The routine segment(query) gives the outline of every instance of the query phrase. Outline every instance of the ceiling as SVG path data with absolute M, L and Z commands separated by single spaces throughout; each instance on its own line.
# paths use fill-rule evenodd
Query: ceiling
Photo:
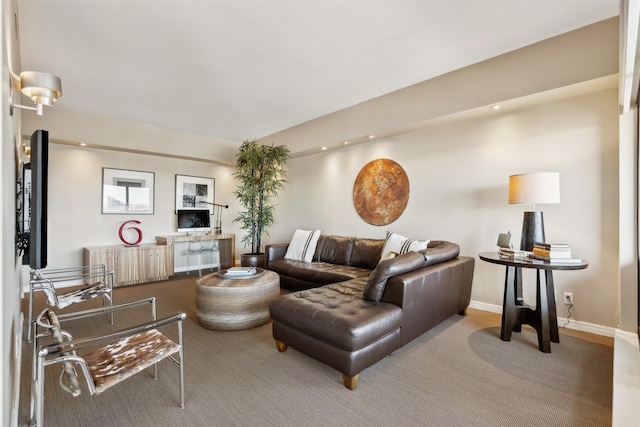
M 336 111 L 586 25 L 618 15 L 619 0 L 526 0 L 322 1 L 300 0 L 279 1 L 111 0 L 18 0 L 22 71 L 44 71 L 61 77 L 64 91 L 55 108 L 142 123 L 235 142 L 266 136 Z

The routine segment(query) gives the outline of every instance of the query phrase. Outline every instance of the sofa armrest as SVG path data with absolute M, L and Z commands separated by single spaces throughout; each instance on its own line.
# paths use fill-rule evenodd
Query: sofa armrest
M 419 251 L 424 255 L 427 266 L 437 264 L 448 260 L 455 259 L 460 254 L 460 248 L 458 244 L 446 241 L 430 241 L 426 250 Z
M 284 243 L 280 244 L 267 245 L 265 246 L 266 266 L 267 270 L 269 267 L 269 262 L 273 260 L 279 259 L 283 259 L 285 255 L 289 245 L 289 243 Z
M 457 313 L 465 313 L 470 301 L 475 259 L 471 257 L 458 257 L 451 260 L 428 266 L 390 278 L 387 282 L 381 301 L 395 304 L 403 309 L 403 316 L 402 339 L 403 345 L 439 323 Z

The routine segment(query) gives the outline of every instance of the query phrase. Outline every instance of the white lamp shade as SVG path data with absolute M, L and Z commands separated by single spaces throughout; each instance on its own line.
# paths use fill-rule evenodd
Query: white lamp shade
M 61 81 L 59 77 L 43 72 L 25 71 L 20 74 L 20 91 L 33 100 L 37 104 L 42 104 L 52 106 L 62 94 Z
M 542 172 L 538 173 L 513 175 L 509 177 L 509 204 L 549 204 L 560 203 L 560 197 L 559 172 Z

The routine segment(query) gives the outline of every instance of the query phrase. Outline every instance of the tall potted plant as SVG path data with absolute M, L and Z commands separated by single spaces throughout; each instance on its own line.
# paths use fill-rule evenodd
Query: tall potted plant
M 285 165 L 291 154 L 286 146 L 264 145 L 257 143 L 255 139 L 243 142 L 236 156 L 236 171 L 233 175 L 239 180 L 239 186 L 234 193 L 244 210 L 239 215 L 234 221 L 240 223 L 240 228 L 247 232 L 241 241 L 251 248 L 251 253 L 241 255 L 241 265 L 264 267 L 264 255 L 261 251 L 261 243 L 263 234 L 268 235 L 267 229 L 273 224 L 273 217 L 274 205 L 270 203 L 272 198 L 277 196 L 279 191 L 283 189 L 286 176 Z

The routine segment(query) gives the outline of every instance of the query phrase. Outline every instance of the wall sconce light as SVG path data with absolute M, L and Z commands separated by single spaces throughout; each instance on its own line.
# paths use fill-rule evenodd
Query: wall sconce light
M 48 73 L 31 71 L 26 71 L 17 76 L 14 75 L 12 81 L 14 87 L 33 100 L 36 106 L 32 107 L 15 104 L 13 102 L 13 87 L 11 91 L 11 97 L 10 114 L 13 115 L 13 109 L 18 108 L 30 110 L 34 110 L 38 116 L 43 116 L 44 105 L 52 106 L 62 94 L 61 78 Z

